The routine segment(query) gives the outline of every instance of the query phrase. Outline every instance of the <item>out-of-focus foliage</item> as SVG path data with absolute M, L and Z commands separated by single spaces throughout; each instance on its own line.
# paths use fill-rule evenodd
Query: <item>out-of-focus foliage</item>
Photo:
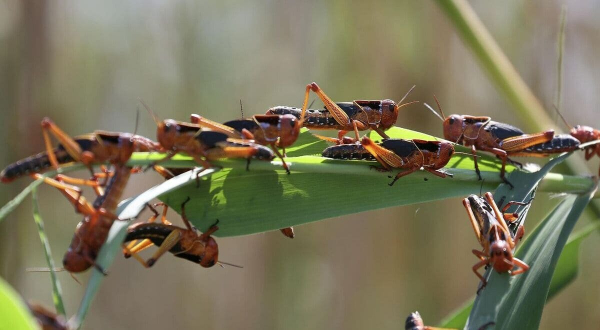
M 31 329 L 38 329 L 36 322 L 33 319 L 29 310 L 17 293 L 2 279 L 0 279 L 0 316 L 2 319 L 1 329 L 24 329 L 22 330 Z

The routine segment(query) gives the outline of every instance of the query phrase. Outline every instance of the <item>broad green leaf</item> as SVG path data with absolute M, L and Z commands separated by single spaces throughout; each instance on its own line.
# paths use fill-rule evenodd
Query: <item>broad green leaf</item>
M 1 278 L 0 279 L 0 330 L 24 329 L 22 330 L 31 329 L 39 329 L 37 323 L 33 318 L 31 314 L 19 295 L 14 291 L 12 287 Z
M 549 290 L 551 280 L 559 258 L 567 239 L 582 211 L 591 199 L 592 192 L 579 196 L 569 195 L 528 237 L 516 256 L 530 265 L 529 272 L 513 277 L 506 274 L 491 273 L 488 285 L 477 297 L 469 319 L 466 326 L 467 329 L 475 329 L 491 321 L 495 322 L 495 329 L 534 329 L 538 327 Z
M 62 291 L 60 283 L 56 275 L 54 261 L 52 257 L 50 246 L 46 234 L 45 235 L 44 223 L 39 211 L 37 192 L 37 188 L 32 189 L 33 211 L 33 216 L 37 226 L 40 239 L 43 247 L 47 265 L 49 266 L 51 280 L 53 291 L 53 300 L 57 313 L 64 316 L 66 315 L 62 297 Z

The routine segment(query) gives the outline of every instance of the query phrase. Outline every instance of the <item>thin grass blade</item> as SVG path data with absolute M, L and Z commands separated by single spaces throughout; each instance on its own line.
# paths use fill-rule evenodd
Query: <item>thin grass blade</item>
M 55 264 L 51 252 L 49 242 L 45 233 L 44 224 L 43 220 L 39 211 L 39 208 L 37 194 L 37 188 L 32 188 L 33 216 L 38 229 L 39 236 L 43 247 L 47 265 L 48 265 L 50 274 L 53 292 L 52 294 L 55 307 L 58 314 L 65 316 L 66 312 L 62 298 L 62 289 L 59 281 L 56 275 L 55 268 Z

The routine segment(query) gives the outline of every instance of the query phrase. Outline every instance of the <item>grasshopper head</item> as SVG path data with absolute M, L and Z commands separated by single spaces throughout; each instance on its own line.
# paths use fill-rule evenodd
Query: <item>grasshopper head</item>
M 214 266 L 218 261 L 218 245 L 215 239 L 211 235 L 206 239 L 205 246 L 205 251 L 200 262 L 200 266 L 207 268 Z
M 63 265 L 65 269 L 71 273 L 75 273 L 82 272 L 86 270 L 92 266 L 88 258 L 84 257 L 84 254 L 88 251 L 84 250 L 76 251 L 69 247 L 68 251 L 65 254 L 63 260 Z M 72 242 L 72 246 L 79 246 L 75 240 L 80 240 L 76 234 L 74 237 L 74 241 Z
M 577 139 L 578 140 L 582 143 L 584 143 L 592 141 L 597 139 L 600 138 L 600 132 L 596 131 L 591 127 L 587 126 L 577 125 L 570 130 L 570 135 Z
M 490 245 L 490 262 L 495 270 L 499 273 L 504 273 L 509 271 L 514 268 L 513 259 L 513 255 L 511 250 L 508 244 L 505 240 L 497 240 Z

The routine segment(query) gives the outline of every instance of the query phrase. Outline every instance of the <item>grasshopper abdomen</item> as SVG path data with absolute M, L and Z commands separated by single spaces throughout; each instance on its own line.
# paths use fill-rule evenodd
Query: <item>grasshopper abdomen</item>
M 543 155 L 547 155 L 557 153 L 573 151 L 579 147 L 580 141 L 570 135 L 566 134 L 555 135 L 552 140 L 544 143 L 535 145 L 525 149 L 525 153 L 530 153 Z
M 328 147 L 322 152 L 322 156 L 327 158 L 349 160 L 369 160 L 374 161 L 375 159 L 368 150 L 365 149 L 362 145 L 358 144 L 342 144 Z
M 47 152 L 42 152 L 32 156 L 28 157 L 17 162 L 9 165 L 0 173 L 0 180 L 5 183 L 10 182 L 20 177 L 34 173 L 40 173 L 52 167 L 49 157 Z M 59 164 L 66 164 L 74 161 L 72 157 L 66 153 L 64 149 L 56 148 L 54 150 Z

